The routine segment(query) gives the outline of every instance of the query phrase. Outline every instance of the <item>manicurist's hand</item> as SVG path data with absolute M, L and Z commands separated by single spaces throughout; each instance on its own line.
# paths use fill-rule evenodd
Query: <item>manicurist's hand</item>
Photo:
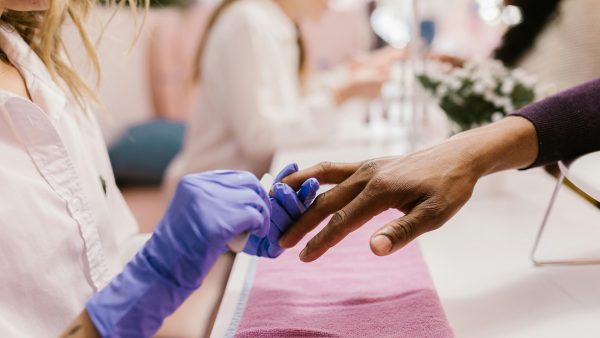
M 315 260 L 373 217 L 391 207 L 404 212 L 405 216 L 384 225 L 371 236 L 370 245 L 373 252 L 378 255 L 387 255 L 401 248 L 421 234 L 438 228 L 451 218 L 469 199 L 477 180 L 484 175 L 509 168 L 524 167 L 532 163 L 537 155 L 537 137 L 533 125 L 522 117 L 509 117 L 497 123 L 457 135 L 445 142 L 432 148 L 407 155 L 372 160 L 355 164 L 323 163 L 291 175 L 282 181 L 293 187 L 299 186 L 306 178 L 315 177 L 322 184 L 337 184 L 334 188 L 318 196 L 314 203 L 284 235 L 280 241 L 281 246 L 287 248 L 295 245 L 329 215 L 334 214 L 326 227 L 310 240 L 300 255 L 300 259 L 307 262 Z
M 86 303 L 87 314 L 102 337 L 150 337 L 158 330 L 164 320 L 194 291 L 198 288 L 220 254 L 228 250 L 226 245 L 239 234 L 248 233 L 261 238 L 269 234 L 271 207 L 268 196 L 254 176 L 248 173 L 232 171 L 217 171 L 186 176 L 180 182 L 170 206 L 148 242 L 125 267 L 124 271 L 117 276 L 103 289 Z
M 319 188 L 319 182 L 314 178 L 310 178 L 302 183 L 298 191 L 294 191 L 291 187 L 281 182 L 282 179 L 298 171 L 298 166 L 295 164 L 290 164 L 283 169 L 275 178 L 271 196 L 269 197 L 271 205 L 271 215 L 269 233 L 265 236 L 251 235 L 244 249 L 245 253 L 261 257 L 275 258 L 282 254 L 284 250 L 279 244 L 279 240 L 284 232 L 303 214 L 314 199 Z

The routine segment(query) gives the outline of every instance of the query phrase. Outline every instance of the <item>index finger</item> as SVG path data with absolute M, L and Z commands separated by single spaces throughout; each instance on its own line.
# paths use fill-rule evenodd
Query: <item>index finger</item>
M 302 183 L 311 178 L 316 178 L 320 184 L 336 184 L 341 183 L 357 171 L 362 164 L 362 162 L 356 163 L 345 163 L 321 162 L 321 163 L 294 173 L 283 179 L 282 182 L 290 186 L 295 190 L 299 189 Z
M 321 256 L 332 247 L 336 245 L 349 234 L 359 228 L 375 216 L 380 213 L 386 210 L 389 206 L 378 202 L 378 196 L 370 191 L 367 187 L 342 209 L 336 212 L 326 226 L 308 242 L 306 246 L 300 255 L 300 259 L 305 262 L 310 262 L 315 260 Z
M 305 235 L 316 227 L 329 215 L 339 210 L 355 198 L 363 189 L 365 185 L 364 181 L 355 175 L 349 175 L 351 176 L 330 190 L 320 194 L 306 212 L 300 216 L 296 223 L 291 226 L 281 238 L 279 242 L 280 246 L 284 248 L 289 248 L 295 246 Z

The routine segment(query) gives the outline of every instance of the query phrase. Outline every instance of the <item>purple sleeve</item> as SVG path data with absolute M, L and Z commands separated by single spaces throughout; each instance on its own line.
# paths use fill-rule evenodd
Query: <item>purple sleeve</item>
M 562 160 L 569 160 L 590 152 L 600 150 L 600 78 L 550 97 L 525 107 L 513 114 L 527 119 L 533 123 L 537 133 L 539 145 L 538 157 L 530 167 L 540 166 Z

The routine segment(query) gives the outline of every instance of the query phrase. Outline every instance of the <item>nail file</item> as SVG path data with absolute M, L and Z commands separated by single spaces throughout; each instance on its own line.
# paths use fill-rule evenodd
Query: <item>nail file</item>
M 228 248 L 233 252 L 237 253 L 242 252 L 247 242 L 250 235 L 249 233 L 244 233 L 237 236 L 232 240 L 228 244 Z M 274 177 L 270 174 L 265 174 L 262 178 L 260 182 L 261 186 L 268 194 L 272 187 L 274 182 Z

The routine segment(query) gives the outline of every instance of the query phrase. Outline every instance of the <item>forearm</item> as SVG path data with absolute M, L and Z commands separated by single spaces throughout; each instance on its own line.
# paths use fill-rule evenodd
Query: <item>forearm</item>
M 60 338 L 99 338 L 100 336 L 96 328 L 87 313 L 87 310 L 84 310 L 67 328 L 60 336 Z
M 228 252 L 221 255 L 206 277 L 201 287 L 197 290 L 171 315 L 164 322 L 156 337 L 208 337 L 216 316 L 235 257 L 234 253 Z

